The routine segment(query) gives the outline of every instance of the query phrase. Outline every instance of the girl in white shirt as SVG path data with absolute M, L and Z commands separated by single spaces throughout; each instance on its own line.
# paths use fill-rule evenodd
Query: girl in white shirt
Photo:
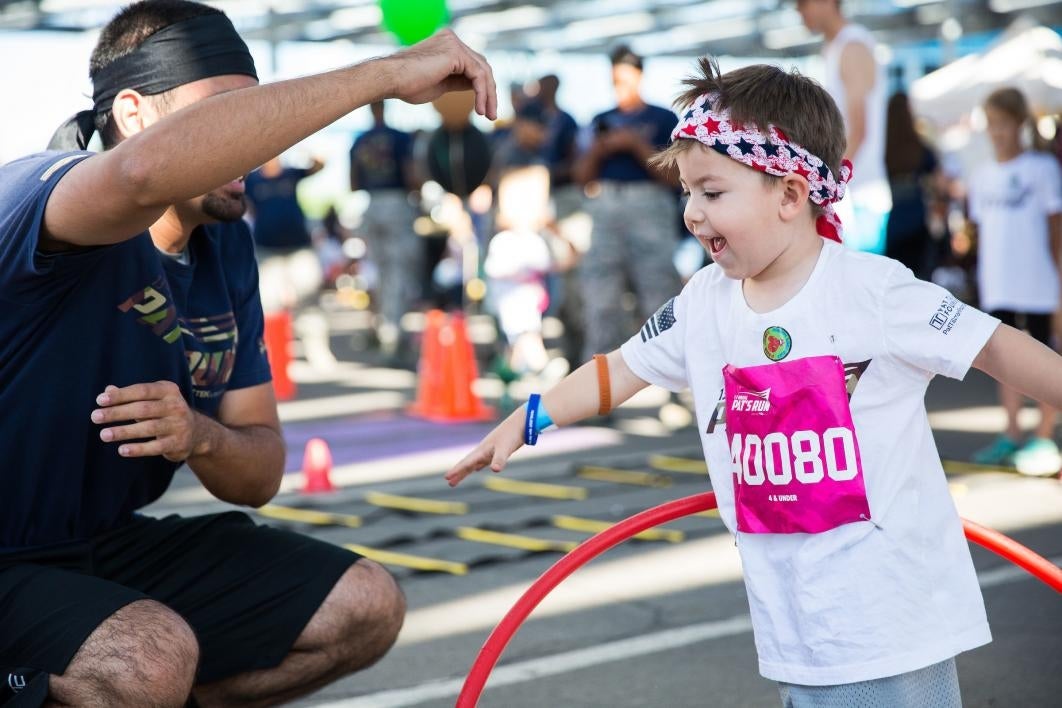
M 851 172 L 844 154 L 844 128 L 837 107 L 818 83 L 770 66 L 751 66 L 723 75 L 705 58 L 680 102 L 686 110 L 658 164 L 676 167 L 688 196 L 684 222 L 716 262 L 703 269 L 630 340 L 603 360 L 582 366 L 541 397 L 515 412 L 445 475 L 452 486 L 484 466 L 498 473 L 521 444 L 532 444 L 550 420 L 564 426 L 620 403 L 652 382 L 672 390 L 692 388 L 704 453 L 721 514 L 741 554 L 762 675 L 778 682 L 785 706 L 872 705 L 890 708 L 961 705 L 953 656 L 991 640 L 971 557 L 948 489 L 924 408 L 924 391 L 935 373 L 961 379 L 972 364 L 1014 387 L 1057 405 L 1062 402 L 1062 359 L 1041 344 L 926 283 L 893 260 L 844 248 L 833 204 L 842 197 Z
M 989 95 L 984 105 L 995 160 L 983 166 L 970 182 L 969 197 L 970 218 L 978 226 L 978 281 L 981 308 L 1007 324 L 1026 330 L 1035 338 L 1050 346 L 1051 318 L 1060 306 L 1059 270 L 1062 264 L 1062 170 L 1053 155 L 1025 150 L 1022 145 L 1022 129 L 1030 120 L 1024 95 L 1015 88 L 1001 88 Z M 1045 403 L 1040 404 L 1041 421 L 1033 435 L 1023 444 L 1017 418 L 1023 402 L 1022 393 L 1001 383 L 998 391 L 1008 419 L 1006 429 L 992 444 L 974 453 L 973 460 L 983 464 L 1013 464 L 1020 472 L 1032 475 L 1055 475 L 1062 466 L 1062 456 L 1053 438 L 1057 411 Z

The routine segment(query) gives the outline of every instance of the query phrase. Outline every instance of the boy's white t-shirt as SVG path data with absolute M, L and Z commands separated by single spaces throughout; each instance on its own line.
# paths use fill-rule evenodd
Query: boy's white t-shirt
M 978 170 L 969 185 L 969 205 L 971 220 L 978 224 L 978 280 L 981 307 L 986 311 L 1003 310 L 1044 314 L 1053 313 L 1060 306 L 1060 288 L 1058 267 L 1052 260 L 1048 222 L 1048 215 L 1062 213 L 1062 169 L 1054 157 L 1045 153 L 1026 152 L 1004 163 L 990 162 Z
M 764 351 L 764 330 L 782 326 L 790 336 L 792 349 L 784 360 L 836 354 L 855 373 L 849 377 L 850 402 L 873 522 L 850 523 L 821 534 L 737 534 L 762 675 L 770 679 L 804 685 L 829 685 L 874 679 L 916 670 L 991 641 L 983 603 L 961 521 L 952 502 L 924 406 L 925 388 L 935 373 L 962 379 L 999 321 L 954 299 L 944 288 L 919 280 L 898 262 L 824 241 L 818 261 L 805 286 L 781 308 L 761 315 L 747 307 L 739 281 L 728 279 L 716 264 L 704 268 L 620 350 L 627 364 L 641 379 L 674 391 L 692 388 L 704 452 L 723 521 L 732 532 L 736 529 L 731 456 L 724 423 L 714 423 L 723 390 L 722 370 L 726 363 L 741 367 L 772 363 Z

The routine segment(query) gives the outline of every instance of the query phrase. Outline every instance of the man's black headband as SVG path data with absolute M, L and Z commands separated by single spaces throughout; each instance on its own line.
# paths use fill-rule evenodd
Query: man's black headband
M 117 94 L 123 89 L 133 89 L 143 95 L 155 95 L 201 79 L 230 74 L 246 75 L 257 79 L 254 63 L 246 45 L 238 34 L 227 16 L 219 13 L 200 16 L 172 24 L 154 33 L 132 52 L 103 67 L 94 77 L 93 110 L 81 112 L 61 126 L 52 139 L 48 149 L 84 149 L 91 137 L 94 115 L 109 111 Z

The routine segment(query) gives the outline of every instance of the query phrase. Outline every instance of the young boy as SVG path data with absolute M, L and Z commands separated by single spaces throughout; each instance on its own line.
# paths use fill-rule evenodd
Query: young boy
M 452 486 L 485 465 L 501 472 L 511 454 L 549 420 L 565 426 L 623 401 L 651 382 L 673 390 L 692 388 L 705 456 L 723 521 L 735 535 L 743 564 L 762 675 L 778 682 L 786 706 L 871 705 L 891 708 L 961 705 L 953 656 L 991 641 L 985 611 L 961 523 L 949 494 L 922 400 L 933 374 L 962 378 L 972 364 L 1021 391 L 1062 404 L 1062 358 L 1035 340 L 956 300 L 938 286 L 918 280 L 896 261 L 843 248 L 831 204 L 842 197 L 850 171 L 843 161 L 844 131 L 838 109 L 822 88 L 808 78 L 759 65 L 722 75 L 708 58 L 680 101 L 687 110 L 658 162 L 677 166 L 688 197 L 685 223 L 716 261 L 702 270 L 627 343 L 607 356 L 607 379 L 589 362 L 551 389 L 533 409 L 516 411 L 445 475 Z
M 1047 345 L 1050 341 L 1051 318 L 1060 306 L 1059 270 L 1062 266 L 1062 170 L 1054 156 L 1024 149 L 1021 130 L 1029 123 L 1029 113 L 1023 93 L 1010 87 L 996 90 L 987 97 L 984 107 L 995 159 L 984 165 L 970 182 L 969 204 L 971 220 L 978 225 L 978 283 L 981 308 L 1007 324 L 1027 330 L 1031 336 Z M 1062 455 L 1053 437 L 1057 410 L 1041 402 L 1040 421 L 1035 433 L 1022 445 L 1018 420 L 1023 394 L 1000 382 L 999 397 L 1007 415 L 1006 429 L 991 445 L 974 453 L 973 461 L 989 465 L 1012 464 L 1023 474 L 1046 476 L 1057 474 L 1062 466 Z

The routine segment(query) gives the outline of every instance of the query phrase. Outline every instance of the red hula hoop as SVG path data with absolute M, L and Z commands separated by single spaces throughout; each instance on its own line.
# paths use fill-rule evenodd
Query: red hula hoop
M 605 551 L 649 528 L 692 514 L 716 508 L 717 504 L 714 492 L 706 492 L 667 502 L 634 515 L 587 539 L 543 573 L 518 600 L 487 638 L 470 670 L 456 703 L 457 708 L 472 708 L 476 706 L 490 674 L 509 641 L 537 605 L 558 585 L 574 571 Z M 963 524 L 966 537 L 1027 571 L 1062 594 L 1062 569 L 1007 536 L 964 519 Z

